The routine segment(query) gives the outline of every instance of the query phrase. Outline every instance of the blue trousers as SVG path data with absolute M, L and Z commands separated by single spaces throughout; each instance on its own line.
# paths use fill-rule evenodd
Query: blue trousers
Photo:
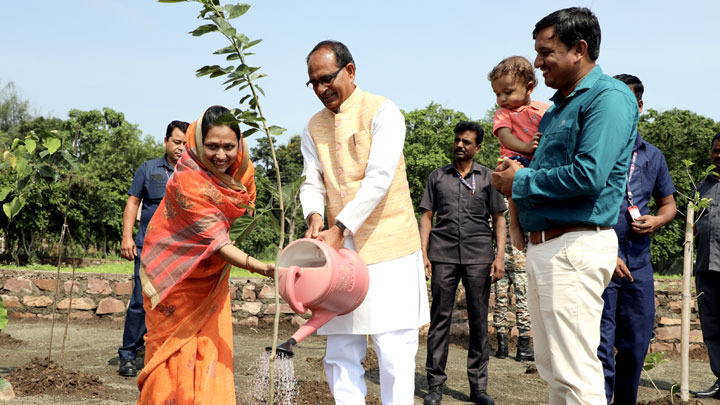
M 144 346 L 144 336 L 147 331 L 145 323 L 145 312 L 143 306 L 142 286 L 139 276 L 140 265 L 141 247 L 137 247 L 137 255 L 134 262 L 134 283 L 133 290 L 129 306 L 126 315 L 124 327 L 122 347 L 119 348 L 118 353 L 120 359 L 135 359 L 139 350 Z
M 603 365 L 607 401 L 610 405 L 614 393 L 614 404 L 636 404 L 639 380 L 653 330 L 655 313 L 653 270 L 650 264 L 639 269 L 630 269 L 635 282 L 630 282 L 626 279 L 612 279 L 602 295 L 605 302 L 601 322 L 601 341 L 598 350 L 598 356 Z M 618 350 L 614 355 L 614 348 Z

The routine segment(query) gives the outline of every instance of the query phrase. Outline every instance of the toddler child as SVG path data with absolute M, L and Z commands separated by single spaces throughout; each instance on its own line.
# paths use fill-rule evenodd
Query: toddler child
M 505 158 L 515 159 L 527 168 L 538 143 L 541 135 L 537 130 L 542 117 L 550 105 L 536 100 L 531 100 L 530 95 L 537 84 L 533 66 L 526 58 L 519 56 L 512 56 L 502 60 L 488 75 L 493 90 L 496 95 L 499 107 L 494 116 L 493 133 L 501 142 L 499 163 Z M 519 250 L 523 250 L 525 246 L 525 236 L 517 218 L 517 209 L 509 197 L 510 228 L 509 228 L 512 245 Z

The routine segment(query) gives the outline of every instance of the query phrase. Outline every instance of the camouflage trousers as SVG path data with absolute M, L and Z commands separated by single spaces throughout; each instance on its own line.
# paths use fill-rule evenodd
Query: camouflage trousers
M 519 336 L 529 336 L 531 325 L 530 316 L 527 305 L 527 288 L 528 280 L 526 270 L 526 265 L 525 252 L 512 247 L 508 230 L 508 236 L 505 254 L 505 274 L 503 278 L 495 283 L 495 303 L 494 308 L 493 323 L 498 333 L 509 333 L 511 327 L 510 322 L 507 316 L 510 299 L 510 289 L 511 285 L 514 287 L 516 324 L 518 329 Z M 509 216 L 506 211 L 506 216 L 509 225 Z

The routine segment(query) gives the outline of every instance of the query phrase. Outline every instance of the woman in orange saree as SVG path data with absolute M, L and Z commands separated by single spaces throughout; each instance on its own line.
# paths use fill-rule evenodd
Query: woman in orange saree
M 139 395 L 138 404 L 236 404 L 233 375 L 232 329 L 228 278 L 230 264 L 269 276 L 275 266 L 256 260 L 231 244 L 228 230 L 237 217 L 247 214 L 245 210 L 255 202 L 254 168 L 249 159 L 247 146 L 236 124 L 215 125 L 216 119 L 230 112 L 225 107 L 213 106 L 188 128 L 186 149 L 177 164 L 175 172 L 168 182 L 165 196 L 148 226 L 142 257 L 141 275 L 147 324 L 145 365 L 138 378 Z

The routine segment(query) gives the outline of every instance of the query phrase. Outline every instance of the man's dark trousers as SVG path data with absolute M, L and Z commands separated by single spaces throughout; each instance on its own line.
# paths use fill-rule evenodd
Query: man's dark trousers
M 601 321 L 601 340 L 597 355 L 603 363 L 605 379 L 605 388 L 608 404 L 610 404 L 614 392 L 614 404 L 636 404 L 638 383 L 653 330 L 655 313 L 653 270 L 649 262 L 646 266 L 631 270 L 634 282 L 624 279 L 611 279 L 602 296 L 605 303 Z M 617 353 L 613 353 L 616 347 Z
M 119 348 L 118 353 L 120 359 L 135 359 L 139 350 L 144 346 L 144 336 L 147 331 L 145 323 L 145 312 L 143 306 L 142 286 L 139 275 L 141 261 L 140 260 L 142 247 L 137 247 L 137 255 L 134 262 L 134 284 L 129 307 L 126 314 L 122 347 Z
M 698 309 L 700 317 L 700 322 L 703 336 L 703 340 L 708 350 L 711 370 L 717 379 L 720 379 L 720 272 L 714 271 L 697 271 L 695 275 L 696 281 L 696 289 L 698 296 Z
M 431 317 L 431 326 L 429 330 L 427 343 L 428 353 L 426 364 L 428 383 L 431 386 L 443 384 L 447 378 L 445 371 L 448 354 L 451 320 L 457 287 L 461 280 L 465 288 L 470 334 L 467 367 L 471 391 L 486 390 L 488 378 L 489 347 L 488 342 L 488 305 L 490 290 L 490 264 L 456 264 L 436 262 L 432 262 L 431 290 L 432 294 Z

